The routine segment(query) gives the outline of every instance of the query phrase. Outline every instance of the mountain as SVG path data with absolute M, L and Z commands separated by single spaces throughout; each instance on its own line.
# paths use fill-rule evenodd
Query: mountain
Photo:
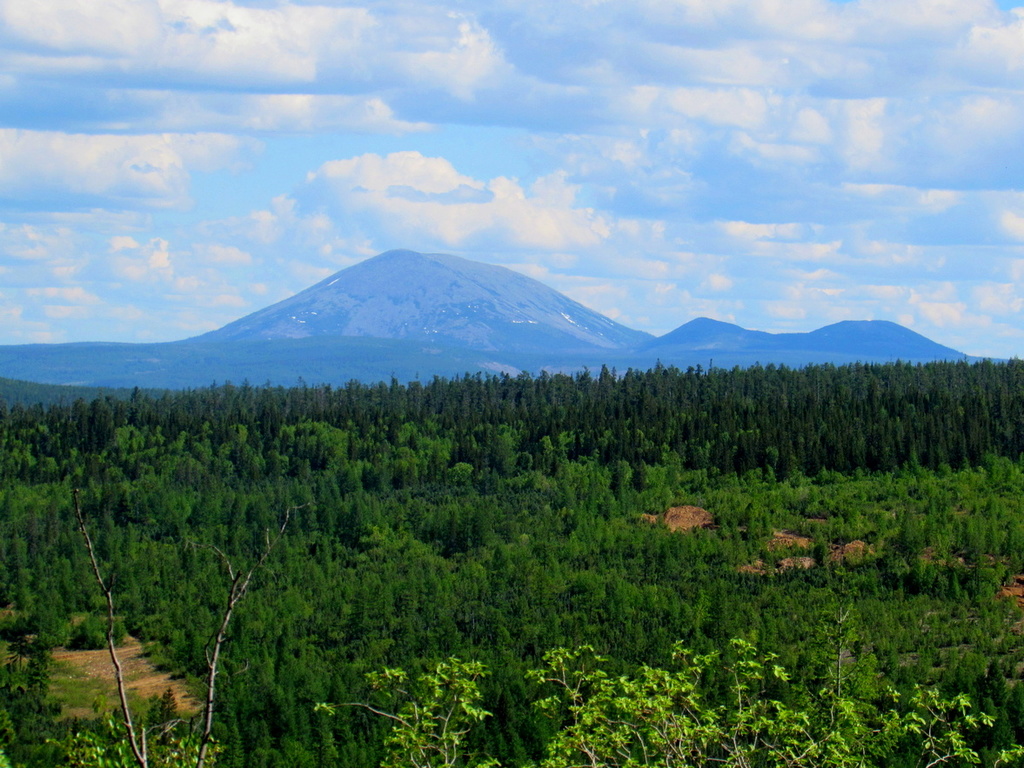
M 447 255 L 391 250 L 340 272 L 292 297 L 194 339 L 156 344 L 90 343 L 0 346 L 0 377 L 40 383 L 100 387 L 190 388 L 225 382 L 291 385 L 304 381 L 312 384 L 424 379 L 476 373 L 573 372 L 585 368 L 648 369 L 660 363 L 680 367 L 727 367 L 774 363 L 792 366 L 826 363 L 957 360 L 966 356 L 894 323 L 883 321 L 844 321 L 807 333 L 768 333 L 700 317 L 660 337 L 632 330 L 580 305 L 539 282 L 509 270 Z
M 886 357 L 893 359 L 963 359 L 966 355 L 956 350 L 939 344 L 918 333 L 890 321 L 843 321 L 803 334 L 807 348 L 820 350 L 841 349 L 848 353 L 861 354 L 875 358 Z M 795 336 L 799 334 L 786 334 Z
M 680 351 L 742 350 L 763 348 L 773 343 L 773 335 L 765 332 L 748 330 L 736 325 L 703 317 L 693 320 L 668 333 L 649 342 L 644 348 L 648 350 L 669 349 Z
M 677 359 L 700 353 L 714 355 L 720 364 L 748 365 L 754 362 L 771 362 L 795 365 L 830 362 L 834 363 L 950 360 L 965 359 L 964 354 L 890 321 L 843 321 L 805 333 L 772 333 L 748 330 L 736 325 L 706 318 L 697 318 L 650 342 L 643 348 L 648 352 L 656 352 L 664 358 Z
M 392 250 L 350 267 L 291 297 L 194 339 L 199 342 L 304 338 L 314 336 L 339 336 L 418 340 L 486 351 L 521 352 L 560 349 L 623 349 L 637 346 L 651 338 L 648 334 L 632 330 L 573 301 L 537 281 L 508 269 L 442 254 L 423 254 L 405 250 Z

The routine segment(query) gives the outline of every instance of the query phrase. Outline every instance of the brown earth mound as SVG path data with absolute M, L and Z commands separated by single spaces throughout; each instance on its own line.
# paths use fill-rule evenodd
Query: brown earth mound
M 1019 574 L 1014 576 L 1012 584 L 1001 587 L 997 594 L 1000 597 L 1009 597 L 1015 600 L 1019 608 L 1024 609 L 1024 574 Z
M 666 525 L 671 531 L 685 531 L 697 528 L 715 528 L 713 516 L 705 509 L 694 506 L 685 505 L 670 508 L 665 512 L 663 517 Z
M 156 669 L 146 657 L 141 642 L 129 636 L 117 650 L 130 697 L 144 700 L 162 696 L 169 688 L 174 695 L 179 711 L 185 714 L 196 713 L 200 708 L 200 703 L 189 694 L 182 681 Z M 90 681 L 96 684 L 109 709 L 115 706 L 118 698 L 113 667 L 107 650 L 71 651 L 58 649 L 53 652 L 53 660 L 66 670 L 65 678 Z M 93 717 L 95 713 L 90 706 L 65 706 L 62 713 L 66 717 Z M 62 677 L 58 672 L 54 678 Z M 55 683 L 60 687 L 60 680 Z

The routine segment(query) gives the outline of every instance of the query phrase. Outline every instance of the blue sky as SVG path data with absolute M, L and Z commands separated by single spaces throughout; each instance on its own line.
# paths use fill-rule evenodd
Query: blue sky
M 305 0 L 0 0 L 0 343 L 175 340 L 204 332 L 281 299 L 340 269 L 390 248 L 452 253 L 521 271 L 634 328 L 662 334 L 699 315 L 767 331 L 807 331 L 843 319 L 890 319 L 967 353 L 1011 358 L 1024 350 L 1024 8 L 990 0 L 521 0 L 379 0 L 361 5 Z

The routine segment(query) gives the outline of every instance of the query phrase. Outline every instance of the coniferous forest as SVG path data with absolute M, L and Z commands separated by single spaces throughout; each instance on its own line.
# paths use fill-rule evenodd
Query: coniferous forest
M 130 393 L 35 406 L 23 390 L 0 409 L 0 747 L 15 767 L 66 765 L 69 735 L 103 731 L 103 716 L 67 718 L 54 691 L 55 648 L 103 647 L 106 607 L 75 521 L 74 489 L 116 604 L 118 632 L 143 641 L 154 664 L 185 681 L 201 699 L 206 656 L 229 586 L 222 559 L 249 565 L 265 551 L 268 533 L 286 528 L 230 622 L 215 702 L 216 765 L 237 768 L 367 767 L 387 761 L 388 720 L 352 703 L 377 701 L 369 675 L 390 667 L 418 675 L 453 657 L 483 665 L 479 705 L 488 712 L 467 737 L 472 750 L 513 766 L 541 763 L 565 724 L 536 704 L 552 694 L 538 670 L 552 649 L 592 646 L 611 676 L 630 676 L 643 666 L 670 667 L 677 647 L 721 657 L 703 669 L 708 706 L 731 695 L 727 673 L 750 647 L 788 671 L 789 685 L 763 680 L 764 694 L 794 705 L 823 687 L 833 668 L 847 668 L 861 701 L 910 701 L 915 685 L 970 699 L 972 713 L 986 716 L 966 736 L 988 766 L 1000 750 L 1024 741 L 1024 618 L 1010 592 L 1024 566 L 1024 362 L 954 363 L 629 371 L 531 377 L 481 376 L 426 382 L 286 388 L 223 385 L 189 392 Z M 914 740 L 904 734 L 866 765 L 917 766 Z M 671 523 L 688 508 L 699 524 L 685 531 Z M 142 716 L 158 717 L 161 701 L 138 702 Z

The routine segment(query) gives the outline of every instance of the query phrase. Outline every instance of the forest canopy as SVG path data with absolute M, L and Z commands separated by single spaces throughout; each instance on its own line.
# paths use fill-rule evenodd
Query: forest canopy
M 417 675 L 454 656 L 484 665 L 480 706 L 492 713 L 472 731 L 472 748 L 513 766 L 542 760 L 560 729 L 535 706 L 540 690 L 527 676 L 554 647 L 593 646 L 612 676 L 671 666 L 677 641 L 698 655 L 729 652 L 731 638 L 750 642 L 789 671 L 794 687 L 767 689 L 781 701 L 813 688 L 834 648 L 836 615 L 848 615 L 841 657 L 878 691 L 891 689 L 908 702 L 919 685 L 952 699 L 963 694 L 988 719 L 966 737 L 986 763 L 1024 736 L 1023 627 L 1014 595 L 1015 576 L 1024 573 L 1024 363 L 955 363 L 632 371 L 533 376 L 478 376 L 426 382 L 287 388 L 226 385 L 188 392 L 134 393 L 27 406 L 24 392 L 0 410 L 0 745 L 15 766 L 59 765 L 62 740 L 71 732 L 102 731 L 104 707 L 87 720 L 68 720 L 52 651 L 73 644 L 95 648 L 97 623 L 106 611 L 73 520 L 72 491 L 78 487 L 102 566 L 112 577 L 122 632 L 143 642 L 153 662 L 198 691 L 225 588 L 224 573 L 209 547 L 249 563 L 287 509 L 297 510 L 230 627 L 217 703 L 218 766 L 368 766 L 385 761 L 388 723 L 357 707 L 326 714 L 315 703 L 371 700 L 367 675 L 387 667 Z M 672 530 L 667 511 L 700 509 L 709 517 L 689 531 Z M 897 741 L 884 765 L 915 765 L 911 746 Z M 726 695 L 729 685 L 711 675 L 708 702 Z

